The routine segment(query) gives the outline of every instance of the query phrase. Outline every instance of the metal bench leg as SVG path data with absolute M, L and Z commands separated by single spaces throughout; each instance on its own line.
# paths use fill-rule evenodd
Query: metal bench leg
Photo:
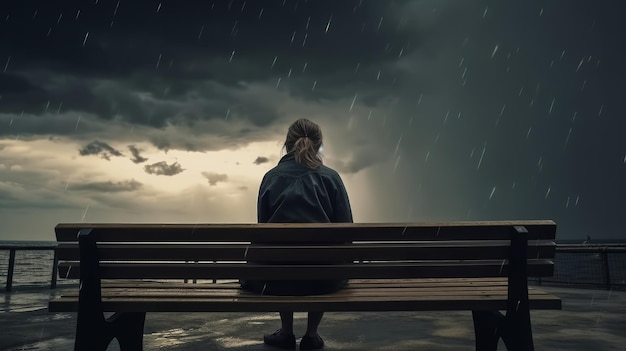
M 145 312 L 131 313 L 116 313 L 105 320 L 101 294 L 101 285 L 99 269 L 99 260 L 97 254 L 97 245 L 95 240 L 91 235 L 91 229 L 84 229 L 79 231 L 78 237 L 80 245 L 80 259 L 81 263 L 79 301 L 75 345 L 74 351 L 105 351 L 113 338 L 117 338 L 122 351 L 133 351 L 142 350 Z
M 476 351 L 493 351 L 497 350 L 498 342 L 501 337 L 508 351 L 534 351 L 529 313 L 528 309 L 521 309 L 513 312 L 508 312 L 506 316 L 498 311 L 472 311 L 473 316 L 476 344 Z
M 74 351 L 105 351 L 114 338 L 118 339 L 121 351 L 141 351 L 143 344 L 143 334 L 145 318 L 145 313 L 116 313 L 106 320 L 102 314 L 95 311 L 92 313 L 84 313 L 79 315 L 75 343 Z
M 101 285 L 99 271 L 99 263 L 97 255 L 97 248 L 95 240 L 90 236 L 91 230 L 87 229 L 81 229 L 78 235 L 80 250 L 81 269 L 80 274 L 79 301 L 74 351 L 105 351 L 113 337 L 104 318 L 101 297 Z
M 472 311 L 472 313 L 474 324 L 475 335 L 476 351 L 496 351 L 497 349 L 501 331 L 499 329 L 502 319 L 502 315 L 496 311 Z
M 528 304 L 521 303 L 516 310 L 511 310 L 507 312 L 505 319 L 506 328 L 502 331 L 501 336 L 508 350 L 513 351 L 534 351 L 534 345 L 532 335 L 532 331 Z
M 141 312 L 135 313 L 117 313 L 109 318 L 108 322 L 114 330 L 114 335 L 118 342 L 122 351 L 141 351 L 143 344 L 143 336 L 145 317 L 145 313 Z
M 77 321 L 75 341 L 74 351 L 105 351 L 113 338 L 110 332 L 107 324 L 102 313 L 95 310 L 87 311 L 83 310 L 79 310 Z

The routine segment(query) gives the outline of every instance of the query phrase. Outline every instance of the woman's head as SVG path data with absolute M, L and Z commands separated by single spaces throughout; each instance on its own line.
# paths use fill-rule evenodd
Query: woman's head
M 284 146 L 288 152 L 294 152 L 295 160 L 299 163 L 309 168 L 315 169 L 322 164 L 322 160 L 319 154 L 319 150 L 322 145 L 322 133 L 320 127 L 316 124 L 307 119 L 299 119 L 290 125 Z

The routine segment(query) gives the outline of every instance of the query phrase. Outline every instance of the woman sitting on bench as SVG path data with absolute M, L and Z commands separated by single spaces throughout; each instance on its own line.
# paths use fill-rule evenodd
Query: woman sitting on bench
M 266 173 L 260 185 L 257 210 L 259 223 L 317 223 L 352 222 L 352 213 L 347 193 L 339 174 L 331 168 L 324 166 L 319 152 L 322 145 L 322 135 L 320 127 L 307 119 L 299 119 L 289 127 L 284 146 L 287 152 L 275 167 Z M 242 288 L 261 294 L 274 295 L 311 295 L 332 293 L 341 289 L 348 282 L 344 280 L 287 280 L 277 281 L 241 280 Z M 293 328 L 293 311 L 280 311 L 281 329 L 264 337 L 265 344 L 284 349 L 295 349 L 296 343 Z M 300 343 L 300 350 L 323 349 L 324 343 L 317 331 L 324 312 L 309 312 L 307 330 Z

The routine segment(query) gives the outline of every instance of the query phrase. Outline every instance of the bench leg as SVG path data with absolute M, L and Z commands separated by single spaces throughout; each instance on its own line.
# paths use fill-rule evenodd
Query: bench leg
M 142 350 L 143 334 L 145 316 L 144 312 L 132 313 L 116 313 L 105 320 L 101 294 L 100 268 L 95 238 L 91 234 L 91 229 L 81 229 L 78 235 L 80 250 L 81 269 L 80 274 L 79 300 L 75 344 L 74 351 L 105 351 L 113 338 L 117 338 L 122 351 L 133 351 Z
M 525 306 L 517 306 L 517 308 L 509 310 L 504 318 L 504 322 L 506 326 L 502 331 L 501 336 L 509 351 L 534 351 L 534 345 L 532 336 L 532 332 L 530 316 L 530 312 L 527 304 L 521 303 Z
M 114 331 L 114 335 L 119 342 L 121 351 L 138 351 L 142 350 L 143 342 L 143 335 L 145 319 L 145 313 L 139 312 L 135 313 L 117 313 L 109 318 L 108 322 Z
M 108 324 L 104 317 L 99 298 L 95 299 L 90 295 L 85 294 L 83 285 L 81 285 L 81 300 L 79 304 L 78 311 L 74 351 L 105 351 L 113 337 L 109 331 Z
M 111 334 L 107 332 L 107 325 L 102 316 L 102 320 L 88 320 L 79 314 L 77 322 L 75 341 L 74 351 L 105 351 L 113 338 Z
M 497 311 L 472 311 L 472 314 L 474 323 L 475 335 L 476 351 L 496 351 L 497 349 L 501 331 L 499 329 L 502 319 L 502 315 Z
M 508 351 L 534 351 L 529 311 L 526 308 L 521 310 L 510 312 L 504 315 L 498 311 L 472 311 L 474 323 L 476 346 L 476 351 L 493 351 L 497 350 L 498 342 L 501 337 Z
M 105 351 L 114 338 L 118 340 L 121 351 L 141 351 L 143 346 L 143 334 L 145 318 L 145 313 L 116 313 L 105 320 L 103 315 L 95 313 L 88 319 L 84 315 L 78 318 L 76 337 L 74 351 Z

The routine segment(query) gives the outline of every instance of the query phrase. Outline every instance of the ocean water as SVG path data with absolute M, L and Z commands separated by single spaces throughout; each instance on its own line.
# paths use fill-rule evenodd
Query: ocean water
M 555 266 L 554 277 L 540 279 L 542 284 L 551 284 L 581 287 L 607 288 L 607 279 L 611 280 L 611 289 L 626 290 L 626 252 L 614 253 L 607 253 L 608 269 L 608 275 L 601 255 L 594 253 L 581 253 L 557 252 L 555 259 Z M 13 289 L 24 289 L 49 287 L 52 279 L 53 250 L 17 250 L 13 277 Z M 9 250 L 0 250 L 0 290 L 4 290 L 7 277 L 9 258 Z M 47 245 L 54 244 L 54 242 L 30 242 L 0 241 L 0 245 L 19 244 L 40 245 Z M 57 279 L 57 287 L 66 287 L 79 284 L 77 280 Z
M 15 256 L 15 263 L 12 284 L 13 289 L 22 289 L 46 287 L 50 286 L 52 279 L 52 273 L 54 254 L 52 250 L 17 250 Z M 0 290 L 4 289 L 7 279 L 9 260 L 9 250 L 0 250 Z M 21 245 L 25 244 L 32 245 L 51 245 L 55 242 L 29 242 L 7 241 L 0 241 L 0 245 L 7 245 L 16 244 Z M 63 287 L 79 283 L 76 280 L 57 279 L 57 287 Z

